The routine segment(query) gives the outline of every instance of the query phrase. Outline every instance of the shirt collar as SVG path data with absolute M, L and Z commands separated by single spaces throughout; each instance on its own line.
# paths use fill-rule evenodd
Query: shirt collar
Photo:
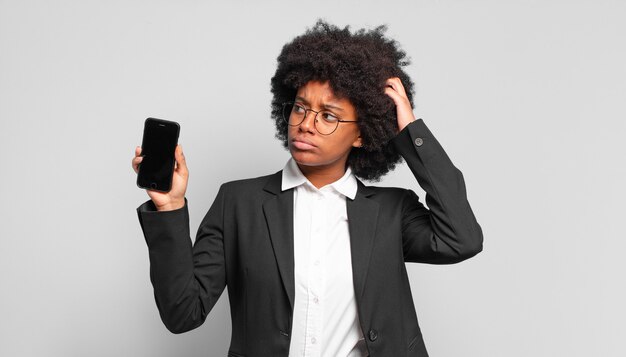
M 304 175 L 299 168 L 292 156 L 288 161 L 282 171 L 282 177 L 281 190 L 284 191 L 301 185 L 307 182 L 312 186 L 313 186 Z M 352 172 L 351 168 L 348 166 L 344 174 L 341 178 L 326 186 L 330 186 L 343 195 L 353 200 L 355 198 L 358 187 L 356 178 Z

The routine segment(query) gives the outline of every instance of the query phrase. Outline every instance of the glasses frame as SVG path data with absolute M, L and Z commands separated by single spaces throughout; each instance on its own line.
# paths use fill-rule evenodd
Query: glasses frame
M 303 105 L 299 104 L 304 108 L 305 112 L 301 122 L 297 124 L 290 124 L 289 121 L 291 114 L 287 117 L 285 117 L 285 110 L 287 106 L 294 106 L 297 102 L 283 102 L 282 115 L 283 119 L 287 124 L 289 126 L 293 126 L 293 127 L 301 125 L 307 117 L 309 111 L 315 113 L 314 120 L 314 127 L 317 132 L 321 135 L 327 136 L 332 134 L 336 131 L 339 126 L 339 123 L 350 122 L 359 122 L 356 120 L 351 120 L 337 119 L 336 125 L 334 129 L 330 133 L 326 134 L 319 131 L 316 124 L 318 122 L 317 115 L 324 110 L 316 111 L 312 109 L 307 108 Z

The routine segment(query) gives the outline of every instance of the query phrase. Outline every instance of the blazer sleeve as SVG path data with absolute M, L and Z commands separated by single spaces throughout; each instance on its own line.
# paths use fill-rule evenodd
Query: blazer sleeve
M 404 258 L 406 262 L 418 262 L 436 264 L 450 264 L 460 262 L 482 252 L 483 240 L 482 230 L 475 217 L 467 199 L 465 183 L 461 171 L 455 167 L 442 147 L 420 118 L 405 127 L 391 142 L 404 159 L 420 185 L 426 193 L 426 202 L 428 209 L 420 202 L 418 196 L 411 190 L 406 190 L 402 200 L 402 233 Z
M 223 232 L 224 190 L 221 186 L 214 202 L 200 224 L 193 247 L 190 240 L 188 203 L 185 197 L 185 206 L 177 210 L 158 212 L 151 199 L 137 208 L 138 217 L 149 250 L 150 270 L 150 277 L 154 290 L 155 299 L 161 318 L 167 329 L 173 333 L 181 333 L 194 329 L 202 324 L 224 290 L 226 283 Z

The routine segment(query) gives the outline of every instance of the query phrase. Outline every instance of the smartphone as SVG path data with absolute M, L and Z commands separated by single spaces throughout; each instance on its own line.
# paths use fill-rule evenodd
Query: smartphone
M 137 181 L 137 187 L 164 192 L 168 192 L 171 190 L 175 161 L 175 150 L 177 145 L 180 129 L 179 124 L 175 122 L 156 118 L 146 118 L 144 126 L 141 155 L 143 159 L 139 166 Z

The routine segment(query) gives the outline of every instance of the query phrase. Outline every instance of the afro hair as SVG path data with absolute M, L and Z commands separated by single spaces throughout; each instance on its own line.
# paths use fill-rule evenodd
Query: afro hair
M 348 99 L 356 109 L 363 147 L 352 148 L 346 164 L 350 166 L 357 177 L 371 181 L 379 181 L 382 176 L 394 168 L 402 158 L 389 142 L 398 132 L 395 103 L 384 91 L 387 79 L 391 77 L 398 77 L 402 82 L 412 107 L 414 84 L 402 68 L 410 64 L 410 60 L 396 41 L 385 37 L 386 25 L 381 25 L 372 30 L 361 29 L 351 33 L 348 25 L 343 29 L 319 19 L 313 27 L 283 46 L 281 53 L 277 58 L 277 69 L 271 80 L 271 91 L 273 95 L 271 106 L 271 115 L 276 127 L 276 138 L 282 141 L 284 147 L 288 148 L 288 126 L 282 118 L 282 103 L 293 101 L 299 88 L 311 80 L 328 82 L 336 97 Z

